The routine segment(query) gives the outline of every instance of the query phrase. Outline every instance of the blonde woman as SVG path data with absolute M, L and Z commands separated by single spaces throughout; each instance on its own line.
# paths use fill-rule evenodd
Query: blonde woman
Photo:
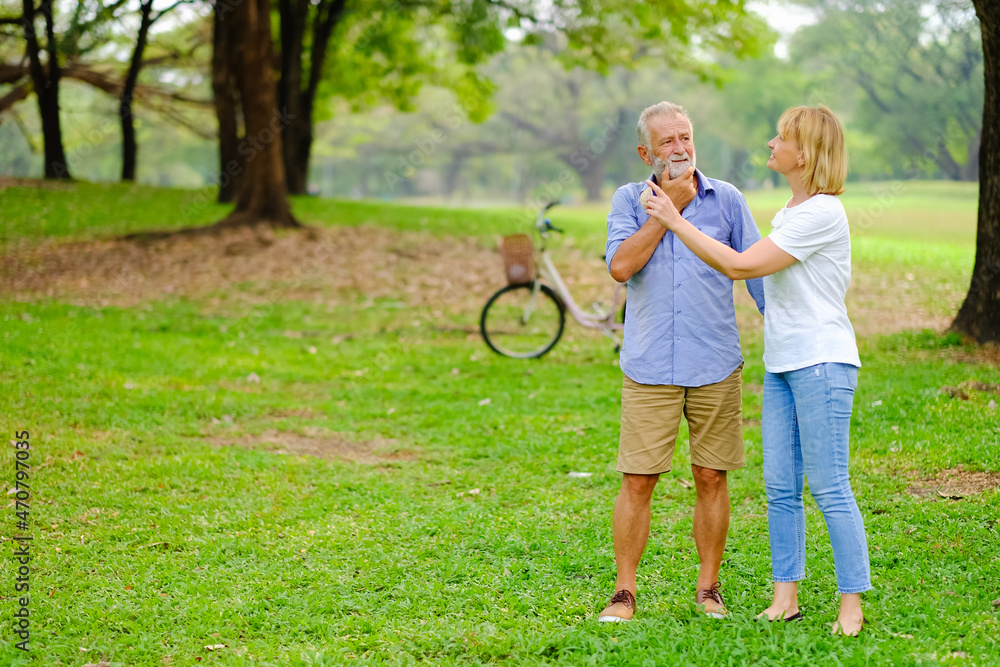
M 734 280 L 764 277 L 765 303 L 765 374 L 762 428 L 764 465 L 774 586 L 773 603 L 760 614 L 771 620 L 801 619 L 797 583 L 805 577 L 805 518 L 802 497 L 805 477 L 812 495 L 824 515 L 832 546 L 841 605 L 832 629 L 835 634 L 858 635 L 864 623 L 860 594 L 871 589 L 869 560 L 864 524 L 850 485 L 848 469 L 850 421 L 860 362 L 853 329 L 844 302 L 851 274 L 849 225 L 840 199 L 847 170 L 847 156 L 841 124 L 828 107 L 787 109 L 778 122 L 778 135 L 767 144 L 772 152 L 766 166 L 786 177 L 793 195 L 773 219 L 771 234 L 741 253 L 701 232 L 680 216 L 675 206 L 656 184 L 648 182 L 656 196 L 649 199 L 645 211 L 672 232 L 704 262 Z

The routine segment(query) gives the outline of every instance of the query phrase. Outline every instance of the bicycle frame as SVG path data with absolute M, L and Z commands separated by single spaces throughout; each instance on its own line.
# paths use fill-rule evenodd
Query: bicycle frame
M 610 309 L 605 312 L 590 313 L 583 310 L 575 301 L 551 258 L 550 254 L 546 247 L 549 230 L 561 231 L 551 225 L 549 220 L 543 219 L 546 211 L 558 202 L 552 202 L 540 211 L 536 220 L 536 228 L 543 240 L 540 252 L 540 260 L 539 275 L 533 283 L 532 303 L 536 301 L 541 283 L 546 284 L 557 294 L 573 318 L 583 327 L 600 329 L 602 333 L 617 344 L 621 342 L 615 332 L 624 330 L 624 323 L 614 322 L 619 305 L 625 301 L 619 298 L 626 287 L 620 283 L 615 286 Z M 524 315 L 525 320 L 531 316 L 530 307 Z

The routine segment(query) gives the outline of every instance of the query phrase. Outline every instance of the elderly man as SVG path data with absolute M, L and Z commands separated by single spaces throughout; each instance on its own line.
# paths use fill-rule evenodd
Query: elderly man
M 644 201 L 650 194 L 642 181 L 625 185 L 616 191 L 608 218 L 607 263 L 613 279 L 628 283 L 628 305 L 620 363 L 623 374 L 621 429 L 617 468 L 624 476 L 613 512 L 613 534 L 617 576 L 614 593 L 598 620 L 617 622 L 631 620 L 636 607 L 636 572 L 649 535 L 652 493 L 660 475 L 669 471 L 682 412 L 688 420 L 691 464 L 696 491 L 694 537 L 701 564 L 694 599 L 704 613 L 719 618 L 726 614 L 718 577 L 730 519 L 727 472 L 744 466 L 741 405 L 742 359 L 734 310 L 732 281 L 705 264 L 659 223 L 645 215 Z M 692 126 L 686 113 L 679 105 L 663 102 L 644 109 L 638 123 L 639 157 L 652 168 L 652 177 L 693 225 L 741 252 L 762 238 L 744 198 L 732 184 L 704 177 L 696 168 Z M 759 278 L 746 283 L 761 312 L 764 308 L 763 286 Z

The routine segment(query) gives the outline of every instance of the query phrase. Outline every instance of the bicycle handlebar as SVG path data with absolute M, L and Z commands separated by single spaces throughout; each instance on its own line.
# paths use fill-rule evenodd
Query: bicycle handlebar
M 550 220 L 544 218 L 545 213 L 560 202 L 556 200 L 548 203 L 540 210 L 536 219 L 536 227 L 541 235 L 545 238 L 547 231 L 563 232 L 563 230 L 552 225 Z

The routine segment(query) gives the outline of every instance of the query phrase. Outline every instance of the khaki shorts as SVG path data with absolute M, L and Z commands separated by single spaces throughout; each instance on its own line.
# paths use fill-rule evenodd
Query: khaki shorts
M 625 376 L 623 380 L 621 429 L 617 471 L 630 474 L 660 474 L 670 470 L 682 412 L 688 421 L 690 437 L 690 457 L 692 464 L 716 470 L 736 470 L 744 466 L 741 393 L 742 363 L 730 376 L 718 383 L 693 388 L 668 385 L 645 385 L 637 383 Z

